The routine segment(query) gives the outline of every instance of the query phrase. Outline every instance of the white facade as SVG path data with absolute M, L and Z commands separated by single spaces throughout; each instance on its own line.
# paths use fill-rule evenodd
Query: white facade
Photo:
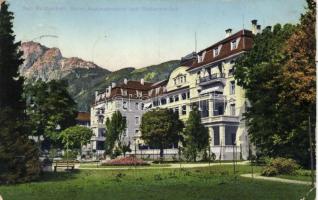
M 185 62 L 181 61 L 181 66 L 174 70 L 167 81 L 153 84 L 147 83 L 147 86 L 142 79 L 136 86 L 136 81 L 129 81 L 125 80 L 123 84 L 119 86 L 108 87 L 105 93 L 96 94 L 95 104 L 91 109 L 91 126 L 95 135 L 92 139 L 92 148 L 97 150 L 101 149 L 99 143 L 101 144 L 105 139 L 104 135 L 106 118 L 110 117 L 114 111 L 120 111 L 127 120 L 127 127 L 126 136 L 127 140 L 131 142 L 131 148 L 134 153 L 135 147 L 139 154 L 138 145 L 144 143 L 140 139 L 140 134 L 139 128 L 142 116 L 147 110 L 159 107 L 171 109 L 178 112 L 181 120 L 186 121 L 193 106 L 198 106 L 201 113 L 201 119 L 203 124 L 209 129 L 210 139 L 210 150 L 216 155 L 216 159 L 229 160 L 234 158 L 239 159 L 247 159 L 250 145 L 243 115 L 245 111 L 247 102 L 243 89 L 239 87 L 233 77 L 234 65 L 236 58 L 246 51 L 251 45 L 252 32 L 243 30 L 233 35 L 229 35 L 226 39 L 196 54 L 191 54 L 190 58 Z M 144 154 L 150 154 L 156 150 L 149 149 L 143 149 Z M 177 154 L 177 149 L 170 149 L 168 154 Z M 132 87 L 128 87 L 131 83 Z M 217 55 L 215 52 L 217 48 Z

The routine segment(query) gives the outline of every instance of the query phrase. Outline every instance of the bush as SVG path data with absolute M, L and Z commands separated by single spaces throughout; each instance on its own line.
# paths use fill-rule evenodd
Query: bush
M 274 176 L 278 175 L 278 171 L 275 167 L 271 166 L 267 166 L 263 169 L 262 174 L 264 176 Z
M 130 157 L 119 158 L 104 162 L 102 162 L 101 166 L 139 166 L 150 165 L 144 161 L 133 156 L 128 156 Z
M 280 158 L 270 159 L 268 162 L 262 173 L 262 175 L 269 176 L 273 176 L 281 174 L 285 174 L 290 175 L 295 173 L 298 168 L 299 170 L 299 165 L 297 164 L 295 160 L 284 158 L 282 158 L 278 157 Z

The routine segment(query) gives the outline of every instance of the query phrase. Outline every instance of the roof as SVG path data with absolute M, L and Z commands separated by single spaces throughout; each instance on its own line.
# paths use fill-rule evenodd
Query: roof
M 202 56 L 202 55 L 205 51 L 205 55 L 202 62 L 198 63 L 198 61 L 196 58 L 192 65 L 188 70 L 194 69 L 207 64 L 221 60 L 232 55 L 234 55 L 244 51 L 246 51 L 252 48 L 254 35 L 251 31 L 243 29 L 243 30 L 237 32 L 237 33 L 233 34 L 226 38 L 198 52 L 198 55 Z M 236 49 L 231 50 L 231 43 L 234 39 L 238 39 L 239 37 L 240 39 Z M 220 44 L 222 47 L 219 53 L 219 55 L 215 56 L 213 54 L 213 49 L 218 48 Z
M 76 118 L 77 121 L 90 121 L 90 113 L 88 112 L 78 112 L 78 114 Z
M 144 84 L 141 84 L 141 81 L 139 81 L 130 80 L 126 82 L 128 83 L 127 84 L 123 83 L 113 88 L 133 89 L 136 90 L 149 90 L 153 84 L 154 83 L 148 82 L 144 82 Z

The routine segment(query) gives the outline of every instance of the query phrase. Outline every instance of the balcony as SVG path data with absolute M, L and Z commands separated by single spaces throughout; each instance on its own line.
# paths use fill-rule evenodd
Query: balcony
M 225 85 L 225 74 L 223 73 L 214 73 L 216 74 L 212 74 L 208 76 L 200 78 L 198 81 L 200 86 L 202 86 L 211 84 L 220 82 L 221 83 L 224 85 Z
M 221 115 L 217 116 L 214 116 L 201 118 L 203 124 L 210 123 L 222 123 L 220 122 L 225 123 L 227 122 L 232 123 L 239 123 L 239 117 L 237 116 Z

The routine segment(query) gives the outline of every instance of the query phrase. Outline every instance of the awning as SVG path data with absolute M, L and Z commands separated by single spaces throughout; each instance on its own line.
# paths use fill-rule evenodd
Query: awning
M 219 86 L 216 86 L 214 87 L 202 90 L 200 93 L 201 94 L 207 94 L 213 92 L 223 92 L 223 87 Z

